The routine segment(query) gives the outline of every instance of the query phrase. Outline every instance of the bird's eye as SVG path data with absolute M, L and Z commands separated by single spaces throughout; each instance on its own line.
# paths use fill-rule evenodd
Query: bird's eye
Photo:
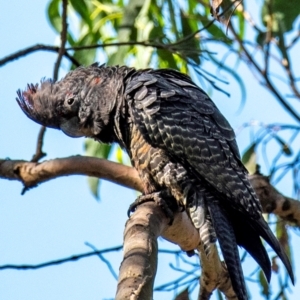
M 69 98 L 67 101 L 68 106 L 69 105 L 72 105 L 74 102 L 74 98 Z

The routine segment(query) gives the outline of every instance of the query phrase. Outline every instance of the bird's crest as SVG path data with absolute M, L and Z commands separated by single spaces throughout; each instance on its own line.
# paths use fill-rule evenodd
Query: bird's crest
M 51 80 L 47 79 L 42 79 L 40 84 L 28 84 L 26 90 L 22 91 L 19 89 L 17 92 L 18 97 L 16 99 L 20 107 L 27 116 L 34 121 L 42 125 L 55 128 L 59 128 L 59 115 L 57 109 L 59 104 L 56 100 L 52 92 L 53 84 Z

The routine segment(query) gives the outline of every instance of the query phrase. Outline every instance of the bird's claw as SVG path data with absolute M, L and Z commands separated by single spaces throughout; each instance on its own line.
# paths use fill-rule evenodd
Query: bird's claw
M 128 211 L 127 212 L 128 217 L 130 217 L 130 214 L 135 211 L 138 206 L 146 202 L 152 201 L 156 203 L 163 211 L 168 218 L 170 219 L 169 224 L 170 225 L 172 225 L 174 218 L 174 211 L 175 211 L 173 207 L 171 207 L 175 205 L 170 204 L 169 201 L 166 201 L 165 198 L 170 198 L 170 195 L 162 195 L 162 191 L 158 192 L 155 192 L 150 194 L 144 195 L 139 196 L 129 207 Z M 173 201 L 174 203 L 175 199 L 172 199 Z

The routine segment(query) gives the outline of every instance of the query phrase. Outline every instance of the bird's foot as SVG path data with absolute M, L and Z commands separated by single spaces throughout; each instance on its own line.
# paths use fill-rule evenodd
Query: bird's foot
M 164 190 L 163 191 L 155 192 L 150 194 L 144 195 L 139 196 L 129 207 L 128 211 L 127 212 L 129 218 L 130 214 L 135 211 L 138 206 L 146 202 L 152 201 L 156 203 L 163 211 L 165 214 L 170 220 L 169 224 L 170 226 L 173 222 L 174 218 L 174 212 L 178 210 L 178 206 L 176 200 L 172 197 L 168 191 Z

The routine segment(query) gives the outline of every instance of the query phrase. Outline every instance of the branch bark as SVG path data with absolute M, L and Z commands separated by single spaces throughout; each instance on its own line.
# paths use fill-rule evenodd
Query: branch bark
M 145 203 L 139 207 L 126 224 L 124 238 L 124 259 L 121 266 L 116 299 L 152 299 L 153 281 L 156 273 L 157 257 L 157 237 L 160 236 L 178 245 L 182 250 L 187 251 L 198 249 L 201 260 L 202 270 L 200 279 L 201 287 L 198 299 L 204 300 L 209 298 L 213 290 L 217 288 L 225 294 L 227 299 L 236 299 L 231 284 L 226 268 L 220 259 L 216 248 L 210 259 L 206 258 L 199 244 L 199 235 L 185 212 L 176 213 L 172 226 L 168 226 L 168 220 L 160 208 L 152 203 Z M 0 178 L 21 181 L 27 189 L 34 187 L 41 183 L 61 176 L 80 175 L 94 176 L 143 192 L 143 185 L 137 172 L 134 168 L 98 158 L 78 156 L 55 159 L 38 163 L 21 160 L 0 160 Z M 286 197 L 277 191 L 270 183 L 267 177 L 258 174 L 250 176 L 250 180 L 261 201 L 264 212 L 276 214 L 296 226 L 300 226 L 300 204 L 297 200 Z
M 134 300 L 138 299 L 145 300 L 149 300 L 153 299 L 153 288 L 155 276 L 157 268 L 157 262 L 158 248 L 157 239 L 168 225 L 168 220 L 160 208 L 152 202 L 141 204 L 126 223 L 124 235 L 124 258 L 121 264 L 119 275 L 118 288 L 117 286 L 116 300 L 124 300 L 128 299 Z
M 278 215 L 282 219 L 290 223 L 295 226 L 300 226 L 300 201 L 287 197 L 282 194 L 270 184 L 268 177 L 264 176 L 260 174 L 254 174 L 249 178 L 252 185 L 254 189 L 260 200 L 262 206 L 265 213 L 272 213 Z
M 27 189 L 34 187 L 41 183 L 63 176 L 76 175 L 84 175 L 98 177 L 138 191 L 143 192 L 144 188 L 136 170 L 134 168 L 103 159 L 91 157 L 79 156 L 70 156 L 70 157 L 47 160 L 40 163 L 36 162 L 30 162 L 23 160 L 0 159 L 0 178 L 4 179 L 21 181 Z M 283 195 L 272 186 L 267 177 L 260 174 L 253 174 L 249 178 L 260 200 L 265 213 L 273 213 L 288 221 L 293 225 L 300 226 L 300 201 L 287 197 Z M 182 222 L 186 222 L 185 217 L 182 217 Z M 182 240 L 187 240 L 184 236 Z M 186 247 L 185 250 L 191 247 Z
M 200 284 L 200 288 L 199 293 L 198 300 L 209 300 L 214 290 L 218 288 L 226 297 L 226 299 L 231 300 L 238 300 L 238 299 L 232 287 L 231 281 L 225 264 L 224 262 L 221 262 L 216 245 L 214 245 L 213 249 L 209 257 L 206 256 L 203 246 L 200 244 L 198 247 L 199 256 L 202 269 L 201 275 L 199 280 Z

